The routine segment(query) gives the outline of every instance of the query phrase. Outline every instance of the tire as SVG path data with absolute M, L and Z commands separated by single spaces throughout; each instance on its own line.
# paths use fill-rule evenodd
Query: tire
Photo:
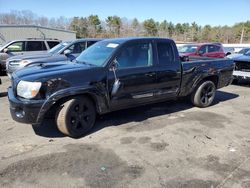
M 64 134 L 74 138 L 76 138 L 80 137 L 84 135 L 94 126 L 96 117 L 96 112 L 95 107 L 92 101 L 86 97 L 76 97 L 67 101 L 60 106 L 57 112 L 56 119 L 57 128 Z
M 203 108 L 207 107 L 211 105 L 214 99 L 216 90 L 215 84 L 211 81 L 205 81 L 198 85 L 194 91 L 191 96 L 191 100 L 193 104 L 193 105 L 198 107 Z

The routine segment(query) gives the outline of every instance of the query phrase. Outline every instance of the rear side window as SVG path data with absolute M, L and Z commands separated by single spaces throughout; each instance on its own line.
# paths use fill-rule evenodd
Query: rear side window
M 44 42 L 42 41 L 27 41 L 26 44 L 26 51 L 41 51 L 46 49 L 45 46 Z
M 207 45 L 203 45 L 205 46 L 201 46 L 199 50 L 199 54 L 204 54 L 208 52 L 207 47 Z
M 50 49 L 54 47 L 55 46 L 61 42 L 58 41 L 47 41 L 48 45 Z
M 220 51 L 220 47 L 215 45 L 209 45 L 208 48 L 208 53 L 215 52 L 219 52 Z
M 117 63 L 119 68 L 145 67 L 152 66 L 152 47 L 151 43 L 137 43 L 139 44 L 134 43 L 123 47 L 120 52 L 118 56 L 116 58 Z
M 174 60 L 174 55 L 172 47 L 170 43 L 162 42 L 158 43 L 157 44 L 158 57 L 159 65 L 164 65 L 172 63 Z
M 11 52 L 19 52 L 24 51 L 24 42 L 20 41 L 22 42 L 15 42 L 11 44 L 7 47 L 10 53 Z
M 89 47 L 98 41 L 88 41 L 87 43 L 87 47 Z
M 74 55 L 76 53 L 80 53 L 85 50 L 85 46 L 86 42 L 78 42 L 80 43 L 76 43 L 70 46 L 68 49 L 71 50 L 71 51 Z

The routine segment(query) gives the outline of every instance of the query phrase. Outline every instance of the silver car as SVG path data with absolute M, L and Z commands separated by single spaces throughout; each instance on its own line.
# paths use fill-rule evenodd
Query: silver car
M 27 38 L 29 39 L 15 40 L 9 42 L 0 47 L 0 70 L 1 72 L 5 72 L 6 66 L 6 60 L 10 57 L 12 57 L 18 55 L 31 54 L 35 52 L 36 53 L 43 53 L 47 52 L 47 50 L 51 49 L 51 48 L 60 43 L 60 41 L 56 39 L 43 39 L 31 38 Z
M 84 50 L 96 42 L 100 40 L 101 39 L 77 39 L 73 41 L 66 41 L 59 44 L 54 47 L 46 53 L 38 53 L 30 55 L 21 55 L 12 57 L 8 59 L 7 58 L 6 67 L 7 73 L 10 78 L 13 72 L 28 66 L 34 65 L 40 63 L 56 62 L 60 61 L 71 60 L 71 61 L 77 57 Z

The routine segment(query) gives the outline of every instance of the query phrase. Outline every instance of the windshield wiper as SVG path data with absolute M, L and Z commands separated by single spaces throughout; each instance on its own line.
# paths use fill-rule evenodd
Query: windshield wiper
M 80 64 L 83 64 L 92 66 L 96 66 L 95 65 L 84 61 L 80 61 L 76 59 L 75 59 L 72 61 Z

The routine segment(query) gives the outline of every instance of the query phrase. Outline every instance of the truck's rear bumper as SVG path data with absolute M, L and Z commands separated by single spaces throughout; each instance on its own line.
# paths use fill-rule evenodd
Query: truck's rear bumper
M 30 102 L 30 101 L 26 103 L 25 101 L 20 100 L 17 98 L 15 96 L 11 87 L 8 90 L 8 97 L 10 105 L 10 112 L 13 119 L 18 122 L 30 124 L 36 124 L 41 123 L 37 121 L 38 119 L 39 113 L 41 108 L 43 104 L 43 101 L 34 101 Z

